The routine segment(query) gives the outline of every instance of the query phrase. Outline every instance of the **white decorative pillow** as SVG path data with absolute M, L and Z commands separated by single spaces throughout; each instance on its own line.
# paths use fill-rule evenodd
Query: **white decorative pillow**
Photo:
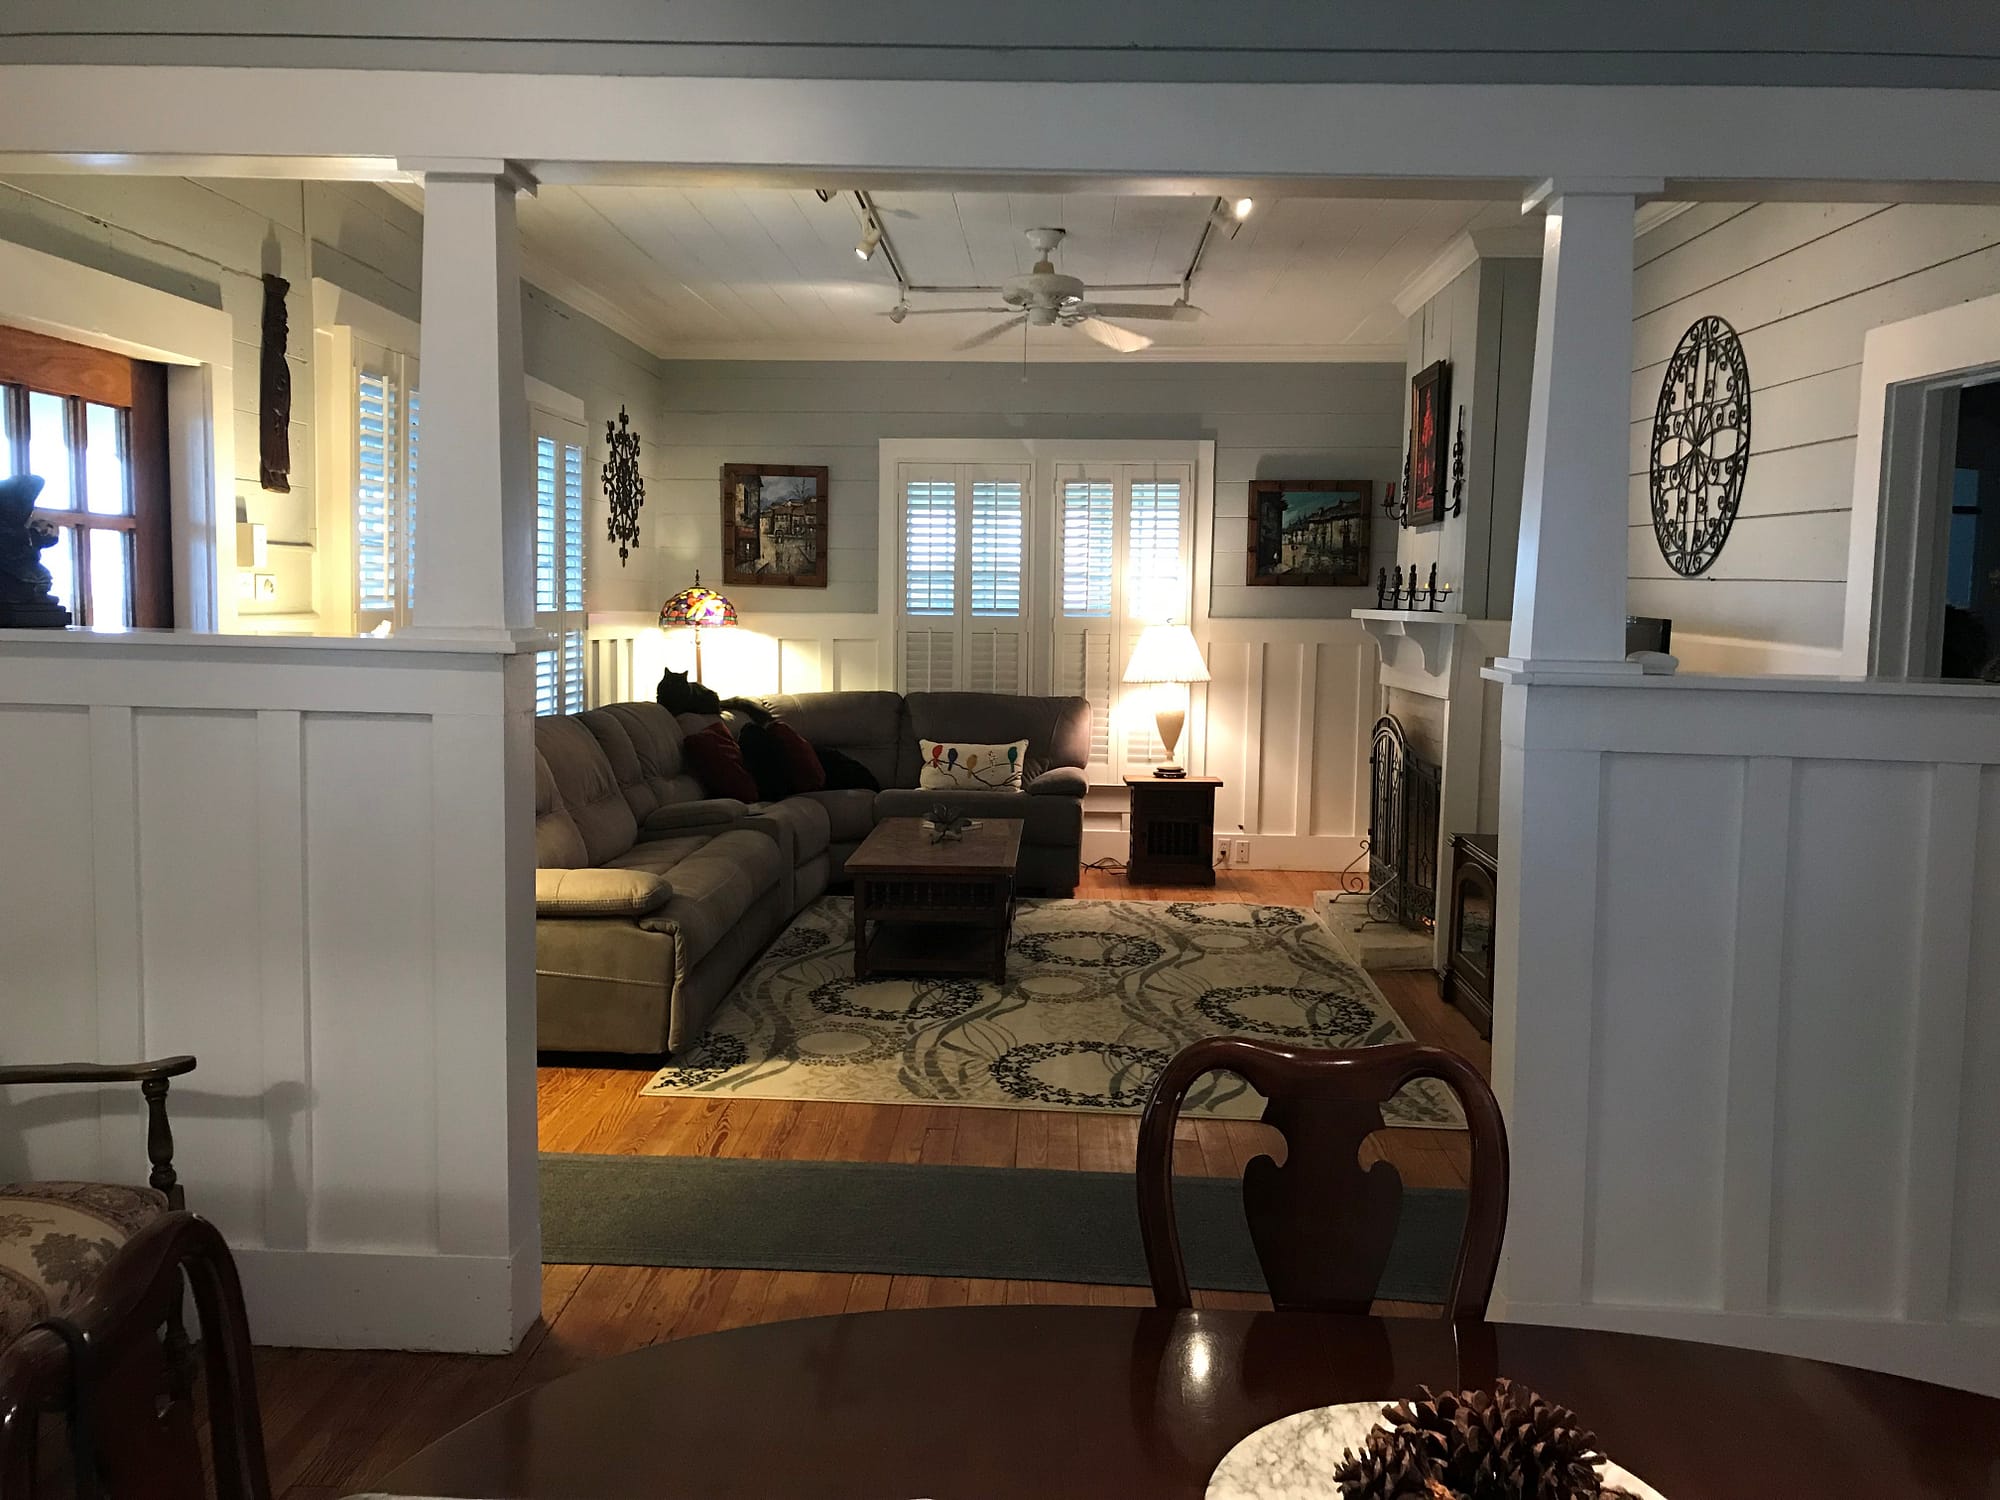
M 919 739 L 921 764 L 919 785 L 920 789 L 949 790 L 1021 790 L 1024 784 L 1027 739 L 1001 744 L 973 744 Z

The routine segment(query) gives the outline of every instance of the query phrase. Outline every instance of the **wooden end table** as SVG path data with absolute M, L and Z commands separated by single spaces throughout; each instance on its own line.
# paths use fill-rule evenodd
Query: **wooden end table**
M 1225 783 L 1214 777 L 1167 778 L 1143 775 L 1123 777 L 1131 797 L 1130 834 L 1127 867 L 1128 883 L 1214 884 L 1214 795 Z
M 854 976 L 859 980 L 890 973 L 932 973 L 1004 980 L 1023 823 L 1020 819 L 985 819 L 958 839 L 937 844 L 919 817 L 883 819 L 849 858 L 844 869 L 853 883 Z

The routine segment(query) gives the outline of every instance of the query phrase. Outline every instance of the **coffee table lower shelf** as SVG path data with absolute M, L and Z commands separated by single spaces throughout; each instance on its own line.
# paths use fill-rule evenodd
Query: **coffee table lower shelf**
M 997 924 L 909 915 L 868 919 L 865 932 L 856 930 L 856 979 L 865 979 L 894 974 L 927 974 L 990 978 L 997 983 L 1005 982 L 1005 955 L 1011 939 L 1011 903 L 1007 919 Z M 864 924 L 857 918 L 857 930 Z

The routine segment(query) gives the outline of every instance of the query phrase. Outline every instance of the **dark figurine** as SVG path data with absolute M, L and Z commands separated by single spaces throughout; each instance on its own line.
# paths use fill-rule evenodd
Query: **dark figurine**
M 1437 607 L 1437 567 L 1434 562 L 1429 569 L 1427 586 L 1425 592 L 1427 600 L 1427 608 L 1434 611 Z
M 1389 590 L 1388 573 L 1386 568 L 1378 568 L 1377 599 L 1377 609 L 1387 609 L 1392 607 L 1392 600 Z
M 24 474 L 0 481 L 0 627 L 63 628 L 71 623 L 71 615 L 51 594 L 52 575 L 39 559 L 42 551 L 55 544 L 59 537 L 53 524 L 33 518 L 34 505 L 45 483 L 40 476 Z

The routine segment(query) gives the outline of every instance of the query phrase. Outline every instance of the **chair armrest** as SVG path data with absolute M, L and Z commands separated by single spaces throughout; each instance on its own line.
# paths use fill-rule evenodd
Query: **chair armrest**
M 1088 789 L 1087 776 L 1082 768 L 1067 766 L 1057 766 L 1043 772 L 1027 781 L 1023 790 L 1030 795 L 1083 797 Z
M 736 826 L 748 813 L 746 804 L 734 798 L 707 798 L 673 804 L 657 809 L 639 823 L 640 835 L 690 832 L 711 828 L 724 829 Z
M 197 1059 L 190 1055 L 178 1055 L 162 1059 L 119 1064 L 85 1063 L 0 1066 L 0 1084 L 39 1084 L 145 1082 L 184 1075 L 196 1069 Z
M 638 917 L 665 905 L 674 894 L 672 885 L 663 877 L 648 872 L 617 869 L 588 868 L 582 869 L 537 869 L 536 874 L 536 916 L 541 917 Z

